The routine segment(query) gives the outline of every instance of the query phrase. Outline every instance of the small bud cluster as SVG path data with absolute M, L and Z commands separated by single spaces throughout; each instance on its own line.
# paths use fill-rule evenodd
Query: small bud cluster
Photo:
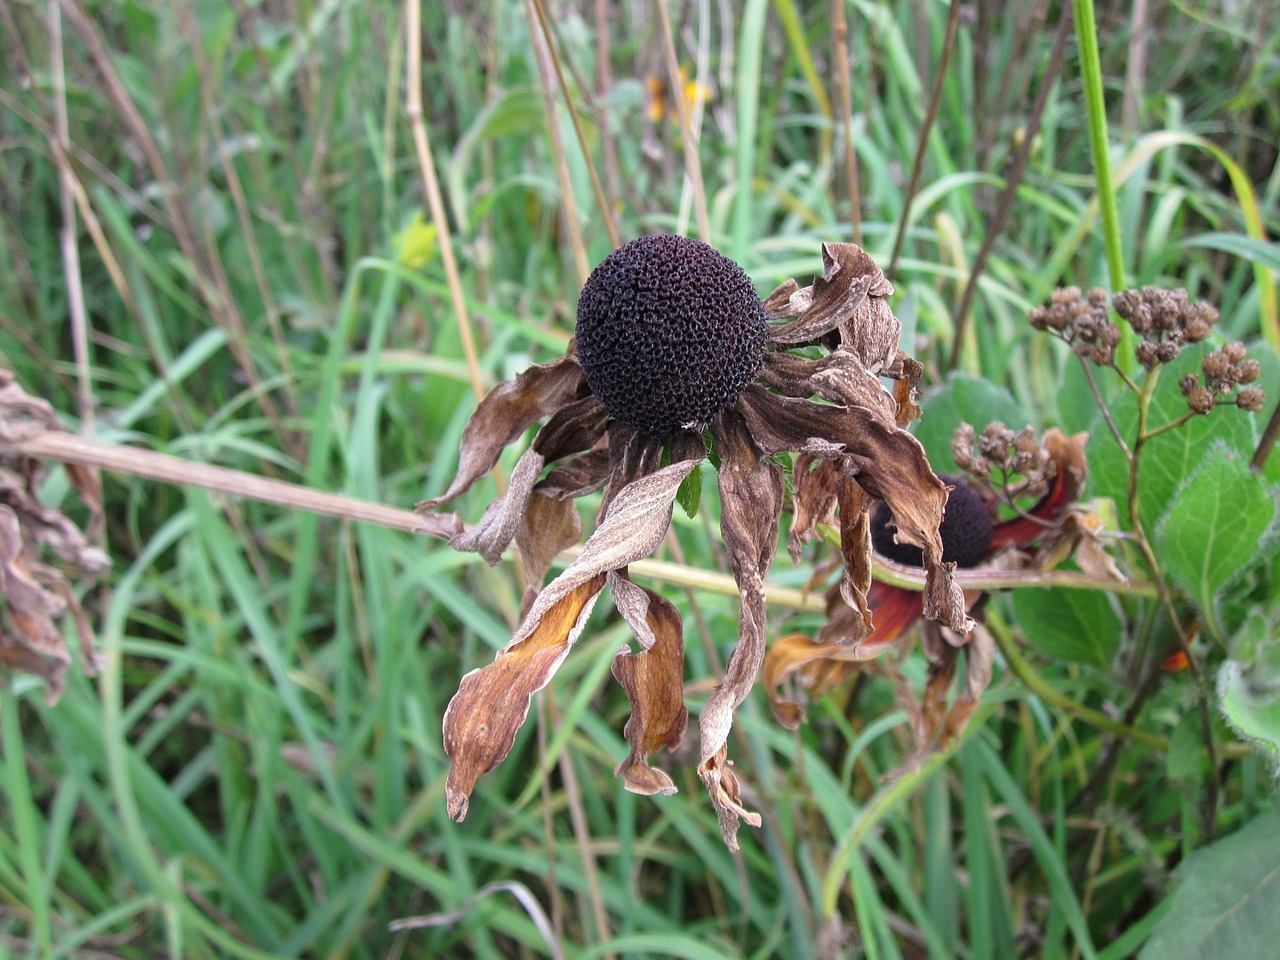
M 1184 289 L 1169 290 L 1146 286 L 1141 291 L 1132 289 L 1118 292 L 1112 301 L 1115 309 L 1143 339 L 1136 349 L 1136 358 L 1148 371 L 1157 365 L 1172 361 L 1186 344 L 1198 343 L 1206 340 L 1219 318 L 1218 310 L 1206 301 L 1190 302 Z
M 1052 292 L 1049 306 L 1034 308 L 1029 315 L 1029 322 L 1035 329 L 1048 332 L 1066 341 L 1075 352 L 1101 366 L 1107 366 L 1113 362 L 1115 348 L 1120 339 L 1119 328 L 1108 318 L 1106 290 L 1094 288 L 1083 294 L 1078 287 L 1068 287 Z
M 1243 410 L 1254 412 L 1261 410 L 1265 399 L 1264 392 L 1259 388 L 1247 385 L 1257 381 L 1261 372 L 1259 362 L 1245 357 L 1245 346 L 1239 342 L 1232 342 L 1204 356 L 1201 363 L 1202 377 L 1189 373 L 1180 378 L 1179 385 L 1191 411 L 1198 414 L 1207 414 L 1218 404 L 1236 405 Z M 1227 399 L 1235 391 L 1234 399 Z
M 985 427 L 981 435 L 977 437 L 974 426 L 963 422 L 954 432 L 951 445 L 953 457 L 960 468 L 978 480 L 989 481 L 994 471 L 1002 475 L 1002 486 L 1007 485 L 1009 478 L 1017 474 L 1024 478 L 1022 486 L 1028 490 L 1039 489 L 1055 476 L 1056 470 L 1054 461 L 1029 426 L 1016 433 L 1001 422 L 992 422 Z

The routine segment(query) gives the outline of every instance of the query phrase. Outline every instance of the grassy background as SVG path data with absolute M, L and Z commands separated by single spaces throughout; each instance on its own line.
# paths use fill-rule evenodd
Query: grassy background
M 504 765 L 481 782 L 465 825 L 445 818 L 440 717 L 459 677 L 507 640 L 520 606 L 514 573 L 410 535 L 108 475 L 110 588 L 91 594 L 105 668 L 96 680 L 74 671 L 60 705 L 47 708 L 35 680 L 7 677 L 1 721 L 6 772 L 0 803 L 0 952 L 59 956 L 542 956 L 608 956 L 1127 957 L 1156 922 L 1172 866 L 1200 841 L 1193 795 L 1170 786 L 1164 752 L 1128 745 L 1099 783 L 1090 780 L 1108 738 L 998 670 L 981 713 L 946 764 L 882 785 L 910 748 L 906 716 L 881 678 L 821 701 L 798 734 L 778 729 L 758 696 L 743 707 L 733 750 L 766 823 L 736 857 L 726 852 L 687 755 L 671 766 L 682 793 L 655 800 L 629 796 L 613 777 L 627 705 L 607 666 L 628 633 L 604 603 Z M 475 397 L 405 111 L 406 17 L 400 4 L 340 0 L 212 3 L 66 2 L 0 8 L 0 362 L 94 435 L 404 507 L 444 489 Z M 1171 284 L 1220 303 L 1227 334 L 1257 339 L 1275 305 L 1245 234 L 1280 229 L 1275 13 L 1259 2 L 1228 16 L 1216 5 L 1154 4 L 1139 35 L 1122 9 L 1102 8 L 1098 26 L 1123 264 L 1108 266 L 1075 39 L 1054 84 L 1043 85 L 1061 10 L 1036 1 L 964 7 L 931 128 L 925 124 L 948 21 L 945 3 L 847 3 L 863 243 L 885 267 L 904 219 L 895 308 L 934 385 L 951 367 L 956 305 L 989 233 L 958 366 L 1006 390 L 1025 423 L 1079 427 L 1080 412 L 1059 401 L 1067 356 L 1030 332 L 1023 316 L 1058 284 Z M 686 182 L 679 125 L 653 113 L 650 83 L 668 78 L 652 4 L 612 3 L 602 32 L 592 3 L 552 5 L 557 50 L 619 233 L 694 231 L 704 201 L 712 239 L 766 289 L 819 268 L 818 242 L 853 237 L 827 4 L 671 4 L 677 59 L 710 93 L 694 97 L 703 191 Z M 422 7 L 423 114 L 444 192 L 485 387 L 563 350 L 582 272 L 611 249 L 604 219 L 562 98 L 549 121 L 524 6 L 498 0 Z M 733 597 L 670 589 L 686 620 L 688 700 L 696 713 L 737 633 Z M 1040 659 L 1033 666 L 1060 694 L 1106 708 L 1125 700 L 1118 674 Z M 1226 769 L 1218 824 L 1226 833 L 1266 801 L 1268 772 L 1248 757 Z M 697 519 L 675 518 L 681 565 L 723 571 L 709 495 Z M 1138 724 L 1175 739 L 1190 693 L 1174 677 L 1146 704 Z M 1041 89 L 1048 91 L 1010 216 L 998 218 L 1000 195 Z M 773 634 L 816 628 L 812 612 L 774 609 Z M 772 582 L 800 586 L 813 570 L 782 561 Z M 486 480 L 461 505 L 474 519 L 496 491 Z M 917 653 L 898 666 L 922 688 L 925 664 Z M 993 628 L 1018 635 L 1010 609 L 995 605 Z M 920 187 L 908 209 L 907 184 L 922 143 Z M 54 470 L 44 494 L 59 504 L 68 485 Z M 422 916 L 432 925 L 391 932 L 392 920 Z

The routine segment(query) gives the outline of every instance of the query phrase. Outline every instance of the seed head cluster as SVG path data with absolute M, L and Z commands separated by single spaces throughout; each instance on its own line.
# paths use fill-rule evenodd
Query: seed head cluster
M 580 295 L 576 332 L 579 357 L 589 388 L 616 420 L 649 437 L 666 438 L 684 429 L 700 429 L 734 401 L 762 367 L 769 335 L 766 313 L 752 282 L 736 263 L 700 241 L 676 236 L 650 236 L 631 241 L 610 254 L 592 273 Z
M 1206 340 L 1219 319 L 1219 311 L 1211 304 L 1204 301 L 1190 302 L 1186 290 L 1178 289 L 1169 290 L 1148 286 L 1140 290 L 1132 289 L 1118 292 L 1112 301 L 1115 309 L 1143 339 L 1136 349 L 1136 358 L 1148 371 L 1158 364 L 1171 362 L 1185 345 Z
M 1090 359 L 1101 367 L 1113 363 L 1115 348 L 1120 339 L 1119 328 L 1108 318 L 1106 290 L 1094 288 L 1083 294 L 1078 287 L 1068 287 L 1053 291 L 1049 305 L 1032 309 L 1028 320 L 1035 329 L 1050 332 L 1070 344 L 1076 353 Z
M 1055 461 L 1029 426 L 1017 432 L 997 421 L 987 425 L 979 438 L 972 424 L 962 423 L 954 432 L 951 445 L 952 454 L 958 466 L 968 474 L 985 483 L 991 480 L 993 474 L 998 474 L 1000 485 L 1007 486 L 1014 476 L 1022 477 L 1020 487 L 1030 490 L 1042 488 L 1056 475 Z
M 1226 344 L 1219 350 L 1204 354 L 1201 365 L 1201 376 L 1186 373 L 1179 382 L 1180 390 L 1187 399 L 1189 408 L 1193 413 L 1206 414 L 1219 404 L 1235 405 L 1248 412 L 1256 412 L 1262 409 L 1265 399 L 1264 392 L 1259 388 L 1248 385 L 1257 381 L 1261 373 L 1259 361 L 1245 357 L 1245 346 L 1238 341 Z
M 961 568 L 975 567 L 984 560 L 989 552 L 992 538 L 992 523 L 988 509 L 981 497 L 961 478 L 943 475 L 939 477 L 950 487 L 944 517 L 939 529 L 943 545 L 943 562 L 955 562 Z M 918 567 L 923 565 L 923 554 L 921 549 L 913 544 L 896 542 L 892 514 L 887 504 L 880 502 L 871 517 L 871 536 L 876 551 L 888 558 L 904 564 Z

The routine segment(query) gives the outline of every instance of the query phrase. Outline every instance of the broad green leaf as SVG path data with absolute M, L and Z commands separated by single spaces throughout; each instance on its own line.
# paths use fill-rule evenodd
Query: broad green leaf
M 1171 781 L 1179 783 L 1198 782 L 1203 776 L 1204 745 L 1200 724 L 1183 722 L 1174 729 L 1166 756 L 1166 774 Z
M 1190 855 L 1176 870 L 1178 884 L 1170 896 L 1172 905 L 1139 955 L 1139 960 L 1246 960 L 1275 955 L 1276 944 L 1280 939 L 1280 823 L 1280 815 L 1270 810 L 1235 833 Z
M 1166 574 L 1195 600 L 1207 624 L 1221 637 L 1223 632 L 1216 605 L 1223 587 L 1263 557 L 1263 539 L 1277 508 L 1262 479 L 1250 470 L 1246 457 L 1218 443 L 1205 450 L 1205 464 L 1171 500 L 1166 517 L 1156 531 L 1155 545 Z
M 951 473 L 958 471 L 951 449 L 951 439 L 956 428 L 963 422 L 971 424 L 979 434 L 989 422 L 1000 421 L 1016 431 L 1027 425 L 1030 413 L 1014 399 L 1008 391 L 985 380 L 963 373 L 956 373 L 951 376 L 943 387 L 928 397 L 922 407 L 922 414 L 912 430 L 924 446 L 930 462 L 936 472 Z
M 1280 760 L 1280 689 L 1269 692 L 1250 690 L 1246 673 L 1239 661 L 1229 660 L 1223 664 L 1218 677 L 1218 693 L 1221 708 L 1231 725 L 1242 738 L 1253 742 Z
M 1110 595 L 1096 591 L 1036 588 L 1014 590 L 1013 597 L 1015 615 L 1031 646 L 1054 660 L 1077 662 L 1105 669 L 1109 668 L 1122 638 L 1123 624 Z
M 1205 460 L 1208 449 L 1216 442 L 1243 455 L 1246 461 L 1255 447 L 1256 428 L 1254 417 L 1233 407 L 1223 407 L 1193 418 L 1179 428 L 1149 440 L 1140 456 L 1138 503 L 1144 527 L 1149 533 L 1165 514 L 1176 493 Z M 1110 498 L 1122 507 L 1121 516 L 1128 527 L 1128 466 L 1110 431 L 1099 422 L 1091 434 L 1087 450 L 1090 473 L 1090 492 Z M 1178 388 L 1178 380 L 1186 373 L 1199 373 L 1201 359 L 1207 348 L 1189 349 L 1161 370 L 1159 383 L 1149 409 L 1148 431 L 1186 415 L 1187 403 Z M 1138 415 L 1137 398 L 1126 390 L 1110 406 L 1111 417 L 1131 450 L 1134 444 Z M 1101 380 L 1109 375 L 1107 371 L 1096 372 Z

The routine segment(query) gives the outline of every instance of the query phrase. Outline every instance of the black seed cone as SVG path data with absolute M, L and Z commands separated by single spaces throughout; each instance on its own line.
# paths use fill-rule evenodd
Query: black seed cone
M 989 552 L 992 538 L 992 523 L 985 504 L 977 493 L 964 482 L 950 476 L 940 476 L 952 488 L 948 497 L 944 517 L 939 529 L 943 544 L 943 562 L 954 562 L 961 568 L 974 567 L 983 561 Z M 887 505 L 881 501 L 876 507 L 871 520 L 872 539 L 876 551 L 886 557 L 901 563 L 919 567 L 923 565 L 922 549 L 912 544 L 895 542 L 892 515 Z
M 761 369 L 768 340 L 767 316 L 751 281 L 738 265 L 702 241 L 668 235 L 635 239 L 611 253 L 593 272 L 580 295 L 576 333 L 579 357 L 589 387 L 613 417 L 625 425 L 655 438 L 669 437 L 682 429 L 699 429 L 730 405 Z

